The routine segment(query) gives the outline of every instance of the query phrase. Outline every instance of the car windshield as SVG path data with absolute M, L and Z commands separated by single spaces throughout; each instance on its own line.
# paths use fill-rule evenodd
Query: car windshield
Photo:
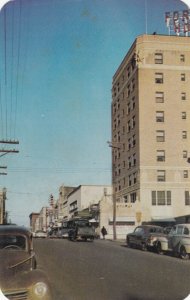
M 143 228 L 139 227 L 138 226 L 135 230 L 135 233 L 140 233 L 144 232 Z
M 76 224 L 81 227 L 87 227 L 85 226 L 89 227 L 92 225 L 87 221 L 82 220 L 78 220 L 77 222 L 76 220 Z
M 0 249 L 4 249 L 19 250 L 25 250 L 26 248 L 26 238 L 24 236 L 18 235 L 0 235 Z

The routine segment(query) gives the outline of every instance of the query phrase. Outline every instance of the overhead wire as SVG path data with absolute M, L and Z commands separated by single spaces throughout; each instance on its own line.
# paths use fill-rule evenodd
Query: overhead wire
M 22 4 L 22 0 L 19 1 L 18 24 L 18 46 L 17 59 L 16 72 L 17 70 L 16 79 L 16 83 L 15 100 L 15 111 L 14 128 L 14 136 L 15 138 L 16 130 L 17 118 L 17 114 L 18 96 L 18 92 L 19 78 L 20 60 L 20 56 L 21 38 L 21 18 Z
M 10 82 L 10 136 L 12 136 L 12 130 L 13 124 L 12 120 L 13 106 L 13 73 L 14 67 L 13 69 L 14 63 L 14 22 L 15 8 L 15 4 L 13 1 L 12 6 L 13 6 L 11 19 L 12 23 L 11 30 L 11 60 L 10 77 L 11 75 Z
M 3 17 L 4 15 L 4 79 L 5 91 L 4 89 L 5 95 L 4 93 L 5 97 L 5 133 L 7 139 L 7 116 L 8 112 L 7 103 L 7 28 L 6 24 L 7 18 L 6 12 L 7 14 L 6 7 L 5 5 L 3 12 L 4 12 Z

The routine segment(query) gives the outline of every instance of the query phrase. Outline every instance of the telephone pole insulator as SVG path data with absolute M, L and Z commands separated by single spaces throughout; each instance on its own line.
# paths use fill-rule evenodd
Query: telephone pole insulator
M 0 140 L 0 143 L 7 144 L 19 144 L 19 141 L 17 140 Z
M 19 150 L 13 149 L 0 149 L 0 154 L 1 152 L 6 153 L 19 153 Z

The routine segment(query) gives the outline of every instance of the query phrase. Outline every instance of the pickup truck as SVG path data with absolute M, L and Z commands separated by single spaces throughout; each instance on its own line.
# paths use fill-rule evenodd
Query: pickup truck
M 183 259 L 187 259 L 190 258 L 190 224 L 179 224 L 174 226 L 173 226 L 171 230 L 168 235 L 159 236 L 156 241 L 155 245 L 157 252 L 161 254 L 164 253 L 169 252 L 173 254 L 178 256 Z

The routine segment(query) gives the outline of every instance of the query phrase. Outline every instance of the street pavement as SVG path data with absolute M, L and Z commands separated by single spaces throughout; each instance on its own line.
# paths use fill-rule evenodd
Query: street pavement
M 45 270 L 48 275 L 51 282 L 54 296 L 53 300 L 151 300 L 182 300 L 189 295 L 190 291 L 189 281 L 190 275 L 190 261 L 184 261 L 174 257 L 159 255 L 149 252 L 127 248 L 124 240 L 119 240 L 115 241 L 109 240 L 96 240 L 93 242 L 71 242 L 67 240 L 62 240 L 40 239 L 35 241 L 35 250 L 37 254 L 38 265 Z

